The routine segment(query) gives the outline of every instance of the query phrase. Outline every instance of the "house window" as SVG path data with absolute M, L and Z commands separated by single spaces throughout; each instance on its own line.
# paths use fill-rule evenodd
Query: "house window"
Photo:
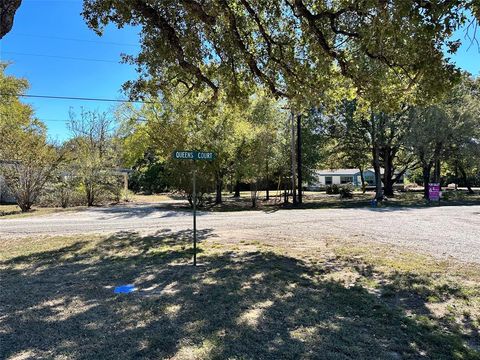
M 325 185 L 332 185 L 332 177 L 330 176 L 326 176 L 325 179 Z
M 340 183 L 342 184 L 346 184 L 353 183 L 353 176 L 341 176 L 340 179 Z
M 365 181 L 368 185 L 372 186 L 375 185 L 375 177 L 370 175 L 366 175 L 368 176 L 365 176 Z

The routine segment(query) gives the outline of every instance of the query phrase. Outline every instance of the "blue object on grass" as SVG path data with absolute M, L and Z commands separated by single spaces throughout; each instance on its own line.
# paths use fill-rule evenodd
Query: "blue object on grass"
M 377 199 L 373 199 L 371 202 L 371 207 L 376 208 L 377 206 Z
M 115 288 L 114 293 L 117 294 L 126 293 L 130 293 L 136 290 L 136 288 L 131 284 L 127 285 L 124 285 L 116 287 Z

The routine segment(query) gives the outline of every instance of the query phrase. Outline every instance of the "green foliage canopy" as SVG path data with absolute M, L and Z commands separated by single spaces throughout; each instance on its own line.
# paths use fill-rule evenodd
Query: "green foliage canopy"
M 119 27 L 131 25 L 140 27 L 141 50 L 138 56 L 125 56 L 126 61 L 136 64 L 140 75 L 138 80 L 126 84 L 133 97 L 148 92 L 156 94 L 160 90 L 168 94 L 180 83 L 191 89 L 210 89 L 216 97 L 222 88 L 229 96 L 250 93 L 260 83 L 277 96 L 289 98 L 300 108 L 308 108 L 324 95 L 343 97 L 342 89 L 353 88 L 366 99 L 384 106 L 394 106 L 403 100 L 404 95 L 413 99 L 435 96 L 456 74 L 455 67 L 442 56 L 444 46 L 454 53 L 460 42 L 450 40 L 451 34 L 468 20 L 468 12 L 473 12 L 477 21 L 480 17 L 477 2 L 472 0 L 445 1 L 439 0 L 422 1 L 344 0 L 338 1 L 316 0 L 258 0 L 150 0 L 84 0 L 83 15 L 89 27 L 101 34 L 106 24 L 113 23 Z

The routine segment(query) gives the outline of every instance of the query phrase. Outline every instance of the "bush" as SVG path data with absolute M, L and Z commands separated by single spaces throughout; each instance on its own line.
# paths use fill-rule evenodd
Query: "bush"
M 152 194 L 164 192 L 169 188 L 170 184 L 168 177 L 168 172 L 164 164 L 154 162 L 156 163 L 151 163 L 140 165 L 129 175 L 129 188 L 135 192 L 142 192 L 146 194 Z
M 205 204 L 212 201 L 212 198 L 207 195 L 209 194 L 202 192 L 197 192 L 196 195 L 196 207 L 198 208 L 202 208 L 206 205 Z M 187 199 L 189 203 L 191 208 L 193 208 L 193 194 L 187 194 Z
M 38 200 L 37 206 L 42 207 L 60 207 L 65 208 L 85 205 L 84 195 L 79 189 L 72 186 L 68 186 L 63 183 L 55 183 L 53 184 L 48 184 L 46 188 L 42 193 Z
M 122 199 L 121 200 L 126 202 L 130 202 L 134 200 L 133 199 L 134 193 L 132 191 L 128 190 L 122 190 L 122 194 L 121 195 Z
M 468 195 L 468 193 L 463 191 L 453 190 L 443 190 L 441 199 L 444 200 L 463 201 L 467 199 Z
M 349 184 L 345 185 L 344 185 L 338 188 L 338 191 L 340 195 L 340 198 L 352 198 L 353 196 L 353 189 L 354 191 L 353 185 Z
M 340 193 L 339 190 L 340 192 L 339 186 L 335 184 L 334 184 L 326 187 L 326 193 L 329 194 L 333 194 L 335 195 Z

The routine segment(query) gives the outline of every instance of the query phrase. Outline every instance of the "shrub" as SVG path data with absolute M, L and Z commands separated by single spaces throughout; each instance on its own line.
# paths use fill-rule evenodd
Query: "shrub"
M 455 201 L 460 200 L 465 200 L 467 195 L 465 192 L 461 191 L 447 190 L 443 190 L 442 193 L 442 200 L 451 200 Z
M 334 184 L 326 187 L 326 193 L 329 194 L 335 194 L 333 195 L 339 194 L 339 186 L 335 184 Z
M 42 207 L 60 207 L 64 208 L 85 205 L 84 194 L 78 189 L 74 187 L 67 186 L 63 183 L 56 183 L 48 185 L 39 198 L 37 206 Z
M 340 196 L 340 198 L 352 198 L 353 196 L 353 187 L 351 184 L 347 184 L 340 187 L 338 189 Z

